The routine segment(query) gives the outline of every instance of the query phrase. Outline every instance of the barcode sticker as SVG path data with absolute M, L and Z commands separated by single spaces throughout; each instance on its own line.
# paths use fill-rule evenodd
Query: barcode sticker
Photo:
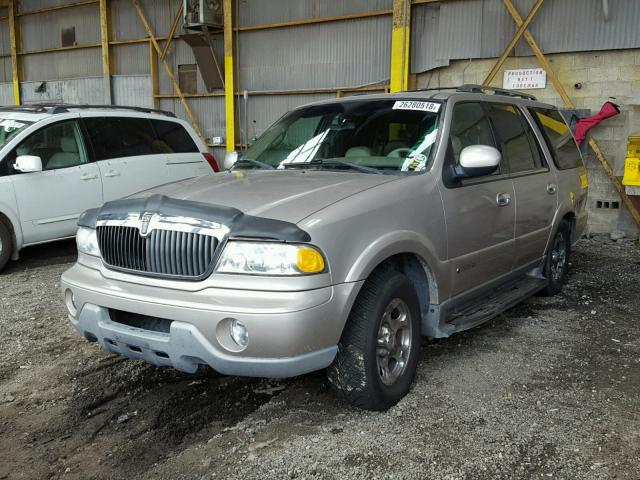
M 438 112 L 440 108 L 441 104 L 433 102 L 411 101 L 404 100 L 402 101 L 396 101 L 394 104 L 393 109 L 406 110 L 413 110 L 431 112 Z

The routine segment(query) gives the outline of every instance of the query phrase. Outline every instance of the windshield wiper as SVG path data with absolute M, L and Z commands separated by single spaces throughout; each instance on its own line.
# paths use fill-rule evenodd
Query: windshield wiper
M 233 169 L 238 166 L 252 166 L 261 169 L 271 170 L 275 168 L 271 165 L 266 163 L 251 159 L 244 158 L 237 161 L 232 168 Z
M 306 168 L 318 166 L 322 168 L 344 168 L 351 169 L 362 173 L 379 174 L 384 174 L 381 170 L 371 167 L 364 166 L 349 162 L 339 160 L 318 158 L 312 160 L 309 162 L 284 164 L 284 168 Z

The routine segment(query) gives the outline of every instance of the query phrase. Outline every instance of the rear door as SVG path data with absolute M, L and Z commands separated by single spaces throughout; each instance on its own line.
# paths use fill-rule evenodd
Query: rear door
M 213 170 L 206 161 L 196 142 L 183 126 L 179 122 L 168 120 L 151 119 L 156 136 L 155 149 L 166 153 L 167 177 L 168 182 L 181 180 L 187 178 L 204 175 L 211 174 Z
M 443 201 L 447 226 L 448 256 L 451 264 L 452 290 L 454 295 L 482 285 L 510 272 L 512 268 L 514 255 L 515 193 L 513 183 L 502 164 L 493 175 L 464 180 L 451 184 L 445 179 L 441 194 Z M 448 151 L 445 170 L 458 164 L 461 150 L 470 145 L 486 145 L 497 147 L 485 107 L 479 102 L 458 102 L 453 107 Z
M 554 217 L 557 210 L 557 196 L 558 189 L 556 177 L 545 160 L 538 141 L 528 120 L 518 106 L 502 103 L 490 103 L 488 107 L 490 116 L 507 171 L 513 180 L 515 192 L 515 268 L 524 267 L 542 258 L 550 235 Z
M 21 223 L 25 244 L 40 242 L 73 236 L 77 228 L 77 220 L 82 211 L 100 206 L 102 202 L 102 186 L 98 166 L 89 159 L 78 122 L 76 119 L 58 122 L 44 126 L 21 142 L 7 157 Z M 12 167 L 18 155 L 35 155 L 41 158 L 44 171 L 29 173 L 16 172 Z
M 83 121 L 102 178 L 105 202 L 117 199 L 163 184 L 167 183 L 168 179 L 166 160 L 166 154 L 155 147 L 156 137 L 150 120 L 144 117 L 112 116 L 103 116 L 99 117 L 84 117 Z

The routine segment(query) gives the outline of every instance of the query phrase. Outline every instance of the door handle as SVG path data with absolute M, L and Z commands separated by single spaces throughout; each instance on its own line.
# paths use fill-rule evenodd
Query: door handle
M 546 188 L 547 188 L 547 192 L 550 194 L 555 194 L 557 191 L 557 185 L 553 183 L 549 183 Z
M 86 181 L 93 180 L 97 178 L 97 175 L 93 174 L 85 174 L 81 176 L 80 179 Z
M 113 170 L 111 170 L 104 174 L 105 177 L 115 177 L 120 176 L 120 172 Z
M 504 206 L 508 206 L 511 202 L 511 195 L 507 193 L 500 193 L 496 195 L 496 202 L 497 206 L 503 207 Z

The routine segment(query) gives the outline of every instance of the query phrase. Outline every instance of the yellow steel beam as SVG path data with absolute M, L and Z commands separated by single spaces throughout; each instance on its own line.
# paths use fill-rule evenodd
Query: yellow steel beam
M 111 74 L 109 44 L 109 6 L 107 0 L 100 0 L 99 6 L 100 14 L 101 38 L 101 46 L 103 78 L 103 87 L 105 100 L 107 104 L 111 104 L 112 102 Z
M 166 73 L 169 78 L 178 97 L 188 117 L 191 124 L 198 136 L 202 139 L 203 143 L 206 143 L 204 137 L 195 117 L 184 96 L 174 75 L 171 67 L 165 58 L 162 63 Z M 162 51 L 155 37 L 152 29 L 142 9 L 139 0 L 131 0 L 142 23 L 157 54 L 160 55 Z
M 9 31 L 12 71 L 13 92 L 14 102 L 17 106 L 21 104 L 20 87 L 20 71 L 21 67 L 19 61 L 18 52 L 20 49 L 20 40 L 19 23 L 17 19 L 17 4 L 16 0 L 10 0 L 8 4 Z
M 178 25 L 181 17 L 183 13 L 183 7 L 182 3 L 179 7 L 175 17 L 172 24 L 169 34 L 164 47 L 160 55 L 160 60 L 164 59 L 171 45 Z
M 155 49 L 152 42 L 149 40 L 150 53 L 150 70 L 152 85 L 152 95 L 153 105 L 155 109 L 160 109 L 160 93 L 158 63 L 158 54 Z
M 634 221 L 640 226 L 640 213 L 633 202 L 626 194 L 625 189 L 619 179 L 615 175 L 610 165 L 599 146 L 596 140 L 592 137 L 588 142 L 605 172 L 624 203 L 627 207 Z M 551 81 L 560 96 L 567 107 L 574 108 L 574 105 L 553 69 L 533 37 L 528 30 L 525 30 L 523 35 L 529 44 L 539 62 L 546 71 L 548 77 Z M 503 0 L 505 6 L 519 27 L 524 23 L 517 10 L 511 0 Z
M 225 96 L 225 111 L 226 143 L 227 151 L 231 152 L 235 150 L 235 106 L 234 83 L 234 47 L 233 36 L 234 32 L 233 27 L 233 0 L 223 0 L 224 31 L 224 74 L 225 80 L 224 84 Z
M 528 28 L 529 25 L 542 5 L 545 0 L 537 0 L 530 12 L 522 24 L 521 24 L 516 33 L 503 52 L 496 63 L 483 82 L 483 85 L 489 85 L 499 71 L 509 55 L 515 47 L 517 43 Z
M 410 32 L 411 0 L 393 0 L 393 17 L 391 53 L 390 87 L 392 93 L 406 90 L 408 88 L 409 66 Z
M 85 0 L 80 2 L 64 4 L 47 7 L 42 8 L 34 10 L 26 11 L 18 13 L 18 16 L 23 16 L 39 14 L 60 10 L 78 7 L 99 3 L 100 0 Z

